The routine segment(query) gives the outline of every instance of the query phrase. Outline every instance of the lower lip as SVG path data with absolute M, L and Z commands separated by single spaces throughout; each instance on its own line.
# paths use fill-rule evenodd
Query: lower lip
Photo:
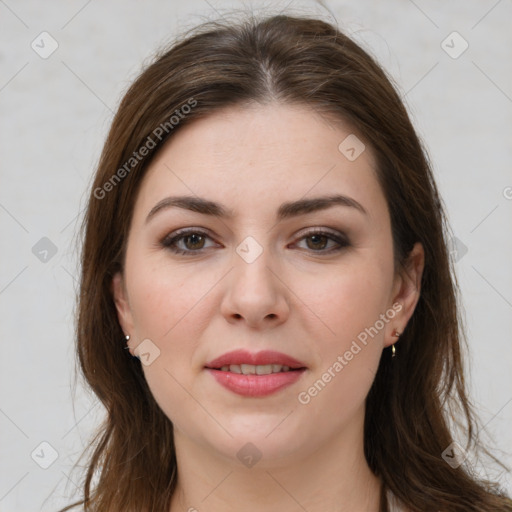
M 253 397 L 260 397 L 267 396 L 280 390 L 294 383 L 302 376 L 306 369 L 305 368 L 294 371 L 282 372 L 265 375 L 247 375 L 206 368 L 207 371 L 222 385 L 229 390 L 239 395 Z

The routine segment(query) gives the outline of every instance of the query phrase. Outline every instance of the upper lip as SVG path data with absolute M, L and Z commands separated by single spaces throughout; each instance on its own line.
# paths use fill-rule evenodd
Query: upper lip
M 286 366 L 296 369 L 306 367 L 306 365 L 291 356 L 276 351 L 266 350 L 255 353 L 252 353 L 246 350 L 238 349 L 224 354 L 212 360 L 205 365 L 206 368 L 217 369 L 224 366 L 245 364 L 254 365 L 267 365 L 272 364 Z

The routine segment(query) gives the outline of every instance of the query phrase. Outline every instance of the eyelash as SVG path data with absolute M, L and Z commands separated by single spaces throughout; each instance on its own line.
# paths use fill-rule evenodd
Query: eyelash
M 168 235 L 161 241 L 161 245 L 165 248 L 176 254 L 183 255 L 192 255 L 199 254 L 205 250 L 204 248 L 196 250 L 184 250 L 176 247 L 176 243 L 189 236 L 195 234 L 207 238 L 212 238 L 205 232 L 198 229 L 192 229 L 187 229 L 181 230 L 172 235 Z M 348 239 L 338 236 L 334 233 L 319 229 L 314 229 L 304 234 L 303 234 L 299 241 L 316 235 L 319 236 L 324 236 L 340 245 L 334 249 L 326 250 L 318 250 L 320 251 L 310 250 L 314 253 L 329 254 L 342 250 L 350 245 Z

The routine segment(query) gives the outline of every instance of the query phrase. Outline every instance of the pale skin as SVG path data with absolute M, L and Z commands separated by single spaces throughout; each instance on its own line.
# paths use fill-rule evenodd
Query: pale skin
M 395 272 L 390 220 L 386 200 L 376 178 L 374 157 L 369 146 L 352 162 L 337 147 L 353 130 L 347 125 L 330 123 L 307 107 L 274 105 L 229 108 L 181 128 L 153 160 L 138 192 L 128 239 L 124 271 L 113 278 L 113 292 L 121 326 L 131 338 L 129 344 L 132 355 L 142 341 L 148 338 L 161 353 L 150 365 L 141 365 L 155 400 L 174 426 L 179 479 L 169 512 L 295 511 L 326 512 L 379 511 L 380 480 L 368 468 L 363 451 L 364 400 L 371 386 L 384 348 L 398 341 L 393 331 L 403 332 L 417 304 L 424 263 L 423 247 L 417 242 L 408 258 L 407 273 Z M 277 350 L 304 362 L 307 369 L 298 382 L 272 395 L 258 398 L 237 395 L 218 384 L 203 367 L 210 360 L 238 347 L 252 351 Z M 362 332 L 398 303 L 401 307 L 368 342 L 307 405 L 298 402 L 298 394 L 309 389 Z M 282 203 L 334 194 L 349 196 L 367 211 L 341 204 L 277 221 L 276 212 Z M 224 219 L 176 207 L 162 208 L 147 220 L 148 214 L 161 199 L 181 195 L 212 200 L 233 211 L 233 217 Z M 200 230 L 196 237 L 184 237 L 175 245 L 189 254 L 176 254 L 160 243 L 168 235 L 188 227 Z M 263 252 L 249 264 L 235 250 L 249 235 L 258 243 Z M 256 447 L 262 458 L 252 467 L 245 466 L 236 455 L 249 441 Z M 314 228 L 348 239 L 349 246 L 342 247 L 333 239 L 308 233 Z

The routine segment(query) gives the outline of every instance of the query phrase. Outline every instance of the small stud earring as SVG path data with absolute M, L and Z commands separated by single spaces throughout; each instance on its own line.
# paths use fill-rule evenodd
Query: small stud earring
M 129 349 L 130 347 L 128 345 L 128 341 L 130 340 L 130 336 L 129 335 L 125 335 L 125 339 L 127 343 L 125 347 L 123 348 L 125 349 Z M 133 355 L 131 354 L 133 358 L 141 359 L 140 358 L 140 357 L 136 355 Z
M 393 336 L 398 337 L 402 334 L 396 329 L 395 328 L 393 335 Z

